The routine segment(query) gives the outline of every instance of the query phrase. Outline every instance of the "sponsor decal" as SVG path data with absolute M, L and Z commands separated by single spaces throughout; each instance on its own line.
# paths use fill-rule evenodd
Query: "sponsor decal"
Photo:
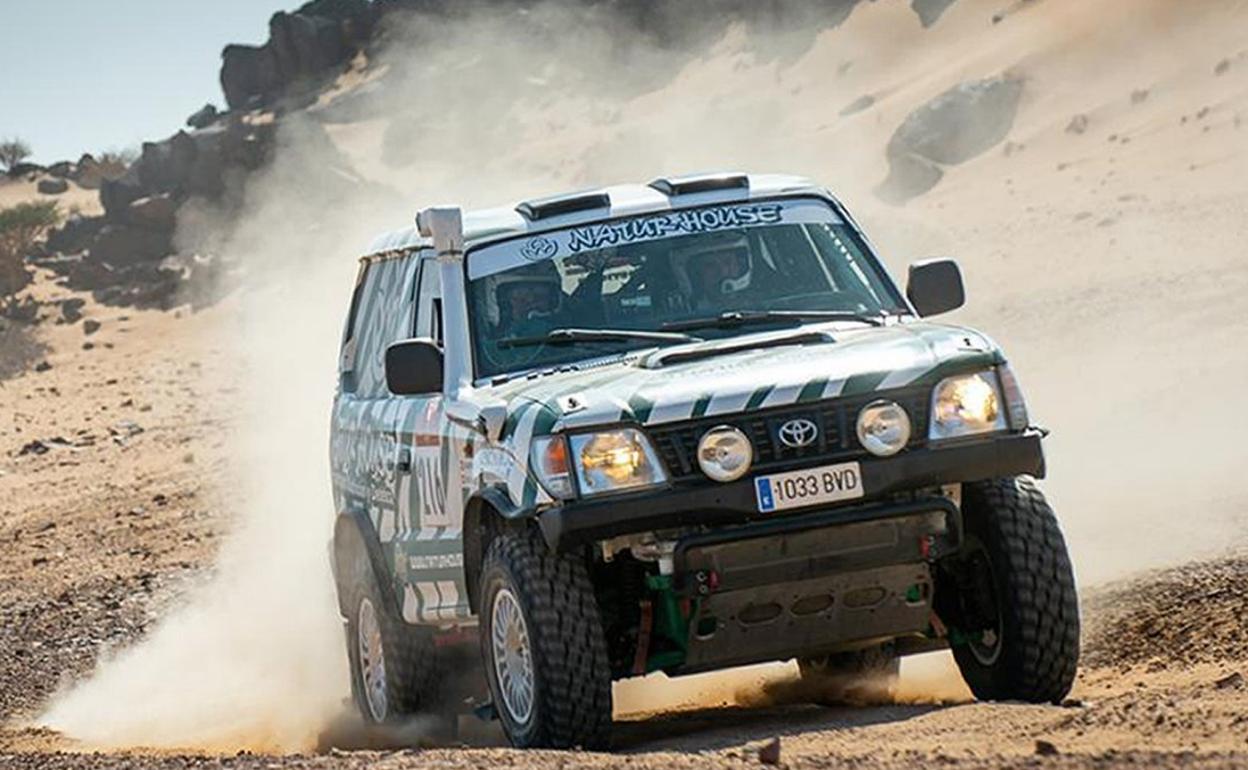
M 542 236 L 537 236 L 528 240 L 520 250 L 521 256 L 528 261 L 537 262 L 553 258 L 558 253 L 558 243 L 552 239 Z
M 576 228 L 569 231 L 568 248 L 574 255 L 582 251 L 677 235 L 704 233 L 741 227 L 776 224 L 782 222 L 782 208 L 780 204 L 748 204 L 677 212 Z
M 431 570 L 463 567 L 463 553 L 451 553 L 449 554 L 418 555 L 409 557 L 409 567 L 413 570 Z

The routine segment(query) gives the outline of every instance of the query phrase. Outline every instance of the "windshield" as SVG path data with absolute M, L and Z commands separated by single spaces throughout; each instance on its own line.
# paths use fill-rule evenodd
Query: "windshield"
M 739 203 L 631 218 L 557 231 L 480 248 L 468 254 L 468 294 L 479 377 L 621 353 L 669 341 L 617 333 L 625 330 L 654 332 L 705 319 L 709 328 L 695 332 L 700 337 L 720 337 L 756 331 L 757 327 L 712 322 L 724 313 L 776 311 L 840 312 L 868 316 L 904 311 L 903 303 L 851 228 L 823 201 L 797 199 L 790 201 Z M 764 323 L 794 324 L 801 313 L 779 313 Z M 548 344 L 533 341 L 556 332 Z

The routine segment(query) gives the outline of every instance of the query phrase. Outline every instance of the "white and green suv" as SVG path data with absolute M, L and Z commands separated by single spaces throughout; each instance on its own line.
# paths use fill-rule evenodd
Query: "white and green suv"
M 378 238 L 362 261 L 341 348 L 330 448 L 337 519 L 332 553 L 357 702 L 367 719 L 382 722 L 437 708 L 467 643 L 478 643 L 493 706 L 510 740 L 518 746 L 601 747 L 610 742 L 612 680 L 660 671 L 674 676 L 759 662 L 797 659 L 804 677 L 896 676 L 898 656 L 949 647 L 977 698 L 1059 702 L 1071 687 L 1078 659 L 1079 619 L 1073 574 L 1058 523 L 1033 479 L 1045 475 L 1041 441 L 1003 352 L 979 331 L 926 320 L 964 302 L 960 270 L 949 259 L 913 264 L 904 296 L 887 274 L 858 226 L 833 194 L 805 179 L 775 175 L 716 174 L 669 178 L 535 200 L 498 210 L 425 209 L 412 227 Z

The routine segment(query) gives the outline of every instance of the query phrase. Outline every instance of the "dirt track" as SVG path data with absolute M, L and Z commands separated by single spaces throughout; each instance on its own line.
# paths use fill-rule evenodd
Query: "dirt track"
M 5 393 L 23 406 L 3 434 L 10 451 L 0 482 L 5 509 L 0 527 L 1 555 L 0 716 L 11 721 L 0 732 L 0 767 L 305 767 L 486 767 L 716 767 L 759 764 L 758 748 L 779 736 L 784 764 L 791 767 L 907 767 L 930 763 L 963 767 L 1236 767 L 1248 762 L 1248 684 L 1243 680 L 1247 560 L 1236 558 L 1184 566 L 1092 592 L 1084 600 L 1091 613 L 1084 667 L 1072 700 L 1061 707 L 972 704 L 957 694 L 954 675 L 938 663 L 903 683 L 901 702 L 828 708 L 804 704 L 795 685 L 774 679 L 762 688 L 738 683 L 737 704 L 623 718 L 618 727 L 615 755 L 516 752 L 495 748 L 461 749 L 435 748 L 379 752 L 330 749 L 308 756 L 184 756 L 166 753 L 92 755 L 50 732 L 21 726 L 63 679 L 89 671 L 101 649 L 133 641 L 211 559 L 226 518 L 208 491 L 231 423 L 207 405 L 221 402 L 200 372 L 215 356 L 198 332 L 225 309 L 183 319 L 155 313 L 120 314 L 91 306 L 87 314 L 105 321 L 92 350 L 83 350 L 79 326 L 46 326 L 52 369 L 4 382 Z M 466 732 L 496 742 L 490 730 L 465 721 Z M 348 747 L 362 738 L 349 733 L 322 742 Z M 41 454 L 20 449 L 36 439 L 51 447 Z M 155 336 L 171 341 L 159 350 L 141 342 Z M 49 441 L 58 436 L 73 440 L 75 447 Z

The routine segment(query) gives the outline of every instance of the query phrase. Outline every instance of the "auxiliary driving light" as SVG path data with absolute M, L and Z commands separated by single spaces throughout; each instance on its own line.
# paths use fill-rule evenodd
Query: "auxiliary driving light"
M 753 458 L 753 449 L 749 440 L 743 432 L 734 427 L 725 425 L 712 428 L 702 436 L 698 444 L 697 457 L 699 466 L 708 477 L 718 482 L 728 482 L 741 478 L 749 471 Z
M 894 455 L 906 446 L 911 436 L 911 423 L 908 415 L 904 409 L 894 402 L 887 400 L 877 400 L 864 407 L 860 413 L 857 422 L 857 435 L 861 445 L 874 455 L 884 457 Z

